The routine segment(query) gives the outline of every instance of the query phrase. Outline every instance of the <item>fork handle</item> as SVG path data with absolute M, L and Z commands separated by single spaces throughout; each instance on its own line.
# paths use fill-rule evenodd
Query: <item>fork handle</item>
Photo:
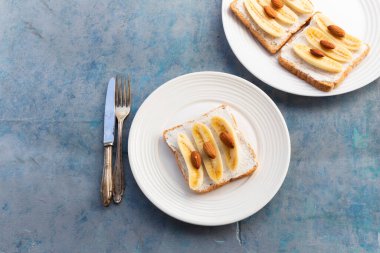
M 101 185 L 101 192 L 102 202 L 105 207 L 109 206 L 110 203 L 112 198 L 112 190 L 113 186 L 112 177 L 112 146 L 110 145 L 104 147 L 104 162 L 102 178 Z
M 117 148 L 115 166 L 113 173 L 113 182 L 114 186 L 113 191 L 113 199 L 116 204 L 120 203 L 122 199 L 124 192 L 125 187 L 124 170 L 123 166 L 122 149 L 122 136 L 123 124 L 123 120 L 119 121 L 118 122 L 118 129 Z

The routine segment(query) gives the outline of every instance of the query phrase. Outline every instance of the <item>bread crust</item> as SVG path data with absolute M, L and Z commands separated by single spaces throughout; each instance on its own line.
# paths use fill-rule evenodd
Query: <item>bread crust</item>
M 295 31 L 291 33 L 288 34 L 290 35 L 286 38 L 284 40 L 281 44 L 276 45 L 272 45 L 260 34 L 258 30 L 252 28 L 251 24 L 251 20 L 244 17 L 244 16 L 239 10 L 236 6 L 238 0 L 234 0 L 230 5 L 230 8 L 232 11 L 246 27 L 247 28 L 248 28 L 251 33 L 262 45 L 269 53 L 274 54 L 278 52 L 288 41 L 291 37 L 306 25 L 308 24 L 312 16 L 312 15 L 306 20 L 304 24 L 300 24 L 299 28 Z
M 339 86 L 339 85 L 347 76 L 352 70 L 355 67 L 367 56 L 370 50 L 370 45 L 366 44 L 367 48 L 359 57 L 355 59 L 350 66 L 348 66 L 339 79 L 333 82 L 326 82 L 317 80 L 312 77 L 308 74 L 300 70 L 296 65 L 282 57 L 280 52 L 280 54 L 278 58 L 278 60 L 281 66 L 282 66 L 289 71 L 300 78 L 304 80 L 316 88 L 322 91 L 327 92 L 328 92 L 335 88 Z
M 256 170 L 258 166 L 258 162 L 256 158 L 256 155 L 253 149 L 250 144 L 248 144 L 250 152 L 252 156 L 255 161 L 255 165 L 251 168 L 245 173 L 237 177 L 231 178 L 225 181 L 218 184 L 215 183 L 206 188 L 202 190 L 196 190 L 190 189 L 194 192 L 199 193 L 206 193 L 216 189 L 231 182 L 250 175 Z M 178 167 L 186 182 L 188 182 L 188 175 L 184 173 L 187 168 L 183 168 L 183 166 L 181 162 L 180 163 L 180 158 L 181 154 L 168 145 L 169 148 L 175 157 Z M 168 144 L 166 140 L 168 139 L 168 138 L 167 134 L 171 131 L 175 129 L 183 126 L 183 124 L 181 124 L 173 127 L 164 131 L 163 133 L 163 137 L 164 141 Z M 222 105 L 218 107 L 202 115 L 202 116 L 206 116 L 210 113 L 214 111 L 214 110 L 223 109 L 227 106 L 226 105 Z M 195 120 L 190 120 L 192 121 L 185 122 L 188 123 L 195 122 Z M 234 124 L 236 125 L 235 118 L 233 117 Z

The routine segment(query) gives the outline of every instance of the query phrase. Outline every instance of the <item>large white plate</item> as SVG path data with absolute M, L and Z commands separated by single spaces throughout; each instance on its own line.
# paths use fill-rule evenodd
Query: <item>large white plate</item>
M 221 225 L 231 223 L 245 218 L 255 213 L 267 204 L 280 188 L 287 173 L 290 157 L 290 140 L 286 124 L 279 110 L 270 98 L 262 91 L 251 83 L 241 78 L 228 74 L 216 72 L 199 72 L 178 77 L 166 83 L 153 92 L 145 101 L 139 109 L 134 119 L 130 130 L 128 148 L 130 165 L 134 176 L 139 186 L 148 199 L 160 209 L 171 216 L 186 222 L 201 225 Z M 166 129 L 192 119 L 222 104 L 230 105 L 237 120 L 238 125 L 254 148 L 259 162 L 259 167 L 252 176 L 238 180 L 209 193 L 203 194 L 197 194 L 190 191 L 178 168 L 173 155 L 162 138 L 162 132 Z
M 312 0 L 315 6 L 315 10 L 320 11 L 328 15 L 331 19 L 339 24 L 349 32 L 359 37 L 365 42 L 370 44 L 371 50 L 366 59 L 358 66 L 353 70 L 339 87 L 328 93 L 320 91 L 295 76 L 281 67 L 277 61 L 277 57 L 271 55 L 257 42 L 246 28 L 239 21 L 230 10 L 229 6 L 232 0 L 223 0 L 222 11 L 223 26 L 228 41 L 234 53 L 239 60 L 251 73 L 264 82 L 280 90 L 295 94 L 307 96 L 328 96 L 346 93 L 360 88 L 372 82 L 380 76 L 380 34 L 379 30 L 380 24 L 380 0 L 347 0 L 343 1 L 319 0 Z

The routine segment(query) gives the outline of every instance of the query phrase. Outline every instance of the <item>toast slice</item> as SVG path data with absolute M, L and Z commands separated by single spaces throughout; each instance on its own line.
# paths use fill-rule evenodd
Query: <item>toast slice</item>
M 282 35 L 278 36 L 279 35 L 274 36 L 267 32 L 260 26 L 258 22 L 254 21 L 249 12 L 245 3 L 246 0 L 235 0 L 230 4 L 230 8 L 239 20 L 248 28 L 251 33 L 262 45 L 266 50 L 272 54 L 277 53 L 286 42 L 309 21 L 313 14 L 312 12 L 308 13 L 301 13 L 296 11 L 286 4 L 286 0 L 284 7 L 281 8 L 291 13 L 295 17 L 297 21 L 292 24 L 286 24 L 276 18 L 271 20 L 265 13 L 262 8 L 268 2 L 270 6 L 270 0 L 248 0 L 254 2 L 254 4 L 262 4 L 258 7 L 260 10 L 262 15 L 260 16 L 266 21 L 272 23 L 278 27 L 279 26 L 283 29 Z M 308 2 L 312 6 L 311 2 L 308 0 L 298 0 Z M 281 10 L 275 10 L 276 12 Z
M 327 92 L 335 88 L 346 78 L 350 71 L 362 61 L 368 54 L 370 50 L 370 46 L 367 44 L 359 42 L 355 49 L 353 49 L 344 44 L 340 43 L 342 39 L 337 39 L 328 34 L 328 30 L 324 35 L 337 47 L 333 49 L 325 49 L 321 46 L 317 44 L 311 44 L 306 35 L 310 28 L 319 31 L 323 31 L 319 23 L 319 17 L 326 17 L 320 13 L 316 13 L 311 20 L 308 26 L 307 26 L 290 40 L 281 50 L 278 57 L 278 61 L 282 66 L 295 75 L 304 80 L 319 90 Z M 300 57 L 294 50 L 294 45 L 306 45 L 311 48 L 316 48 L 321 50 L 326 55 L 322 57 L 331 59 L 340 64 L 341 71 L 337 72 L 330 72 L 312 65 Z M 351 53 L 351 59 L 345 62 L 337 61 L 329 56 L 339 46 L 343 52 L 347 50 Z M 348 36 L 354 37 L 350 35 L 345 35 Z
M 209 192 L 230 182 L 237 179 L 251 175 L 256 169 L 258 165 L 254 151 L 243 135 L 238 129 L 235 119 L 226 105 L 222 105 L 196 119 L 182 124 L 166 130 L 163 133 L 163 137 L 175 157 L 178 166 L 184 178 L 190 185 L 189 174 L 189 169 L 186 163 L 185 158 L 182 154 L 177 140 L 179 135 L 186 134 L 191 142 L 194 149 L 199 151 L 202 155 L 202 158 L 206 157 L 205 150 L 198 149 L 192 134 L 192 130 L 195 123 L 200 123 L 205 125 L 209 128 L 220 151 L 222 160 L 222 177 L 216 182 L 211 178 L 208 172 L 205 168 L 205 160 L 203 159 L 203 164 L 198 170 L 203 170 L 203 180 L 195 189 L 191 187 L 189 188 L 198 193 L 204 193 Z M 222 147 L 224 145 L 219 138 L 210 121 L 215 117 L 219 117 L 223 118 L 232 126 L 236 139 L 235 138 L 238 157 L 238 162 L 235 169 L 230 170 L 225 151 Z

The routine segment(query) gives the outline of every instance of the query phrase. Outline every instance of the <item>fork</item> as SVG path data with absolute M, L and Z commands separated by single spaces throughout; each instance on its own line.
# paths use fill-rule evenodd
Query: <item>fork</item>
M 124 172 L 122 154 L 122 133 L 124 121 L 130 113 L 131 107 L 130 79 L 128 75 L 128 88 L 126 82 L 126 78 L 122 76 L 116 76 L 115 99 L 115 112 L 118 124 L 117 148 L 115 166 L 113 172 L 113 199 L 116 204 L 120 203 L 122 199 L 124 193 L 125 185 Z

